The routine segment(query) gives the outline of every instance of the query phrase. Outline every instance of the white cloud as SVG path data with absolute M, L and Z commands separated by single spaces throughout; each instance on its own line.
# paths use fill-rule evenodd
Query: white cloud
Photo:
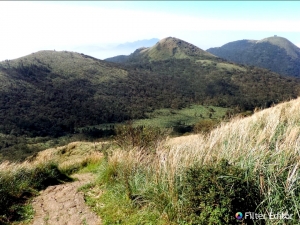
M 107 43 L 123 43 L 127 41 L 134 41 L 140 39 L 146 39 L 155 37 L 162 38 L 169 36 L 173 36 L 191 41 L 197 40 L 197 32 L 210 31 L 249 31 L 300 32 L 299 21 L 269 20 L 271 21 L 249 20 L 228 20 L 225 18 L 207 18 L 188 16 L 180 16 L 170 13 L 105 8 L 101 7 L 79 6 L 75 3 L 65 4 L 46 2 L 0 2 L 0 25 L 1 29 L 0 42 L 0 60 L 19 57 L 32 52 L 45 49 L 67 50 L 81 45 Z

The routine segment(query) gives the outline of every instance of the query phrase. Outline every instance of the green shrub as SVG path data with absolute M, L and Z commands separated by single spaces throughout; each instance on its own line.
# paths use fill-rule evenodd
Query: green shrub
M 200 224 L 207 225 L 218 224 L 222 225 L 227 224 L 234 224 L 238 223 L 235 218 L 235 212 L 254 212 L 261 200 L 260 201 L 259 187 L 255 185 L 254 179 L 248 176 L 245 170 L 229 164 L 225 159 L 220 162 L 221 163 L 202 166 L 196 165 L 186 170 L 181 179 L 179 190 L 179 198 L 182 203 L 182 214 L 181 219 L 191 224 Z
M 158 127 L 144 126 L 133 126 L 132 123 L 127 123 L 129 124 L 118 126 L 116 127 L 115 132 L 116 132 L 115 141 L 122 149 L 126 149 L 128 150 L 134 148 L 138 148 L 142 150 L 148 149 L 147 150 L 149 151 L 154 150 L 158 145 L 158 144 L 166 138 L 169 132 L 168 130 L 159 128 Z

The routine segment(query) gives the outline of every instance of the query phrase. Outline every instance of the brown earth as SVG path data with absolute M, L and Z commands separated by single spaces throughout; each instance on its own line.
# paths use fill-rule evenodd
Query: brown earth
M 72 177 L 79 179 L 74 182 L 48 187 L 46 190 L 42 191 L 38 197 L 34 199 L 32 204 L 35 211 L 35 215 L 33 219 L 32 225 L 100 225 L 101 221 L 99 217 L 85 204 L 83 193 L 79 192 L 78 188 L 94 180 L 93 174 L 77 174 Z

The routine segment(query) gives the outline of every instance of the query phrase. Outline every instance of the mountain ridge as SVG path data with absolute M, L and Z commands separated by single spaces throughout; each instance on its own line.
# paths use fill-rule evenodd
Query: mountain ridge
M 240 63 L 264 68 L 269 69 L 279 74 L 300 77 L 300 48 L 299 48 L 287 39 L 282 37 L 274 36 L 275 37 L 270 37 L 259 40 L 240 40 L 227 43 L 220 47 L 212 48 L 207 49 L 207 51 L 217 56 L 236 63 Z

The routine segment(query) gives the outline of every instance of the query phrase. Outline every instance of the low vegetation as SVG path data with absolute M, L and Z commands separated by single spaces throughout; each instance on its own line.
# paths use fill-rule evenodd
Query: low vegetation
M 141 223 L 154 224 L 240 224 L 241 222 L 236 220 L 235 213 L 251 211 L 267 215 L 265 220 L 255 221 L 242 219 L 243 223 L 270 224 L 296 224 L 300 216 L 300 182 L 299 159 L 300 115 L 299 111 L 300 99 L 281 104 L 266 110 L 260 111 L 247 118 L 235 118 L 229 123 L 223 123 L 206 135 L 195 135 L 166 139 L 164 143 L 160 140 L 154 151 L 148 152 L 141 148 L 135 147 L 125 151 L 120 148 L 110 152 L 97 171 L 99 178 L 96 183 L 85 188 L 87 201 L 101 217 L 104 224 L 137 224 Z M 273 213 L 286 213 L 292 214 L 291 220 L 269 219 L 268 214 Z
M 186 169 L 183 172 L 177 185 L 179 186 L 178 195 L 181 206 L 182 215 L 180 219 L 192 224 L 235 224 L 236 220 L 234 214 L 242 210 L 245 212 L 255 212 L 258 206 L 261 201 L 261 197 L 259 193 L 259 188 L 253 176 L 245 176 L 246 170 L 234 165 L 229 164 L 227 160 L 223 159 L 216 164 L 212 161 L 205 165 L 197 164 Z

